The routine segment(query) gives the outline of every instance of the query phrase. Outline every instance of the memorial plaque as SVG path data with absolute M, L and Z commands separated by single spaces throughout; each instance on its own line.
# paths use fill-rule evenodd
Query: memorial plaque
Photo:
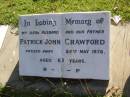
M 1 49 L 5 36 L 8 29 L 8 25 L 0 25 L 0 47 Z
M 71 13 L 60 13 L 46 14 L 26 15 L 20 16 L 19 28 L 20 38 L 19 36 L 20 51 L 19 49 L 20 54 L 19 65 L 20 63 L 19 69 L 20 75 L 25 76 L 29 76 L 52 77 L 62 78 L 89 79 L 97 79 L 108 80 L 109 78 L 109 46 L 110 16 L 110 12 L 75 12 Z

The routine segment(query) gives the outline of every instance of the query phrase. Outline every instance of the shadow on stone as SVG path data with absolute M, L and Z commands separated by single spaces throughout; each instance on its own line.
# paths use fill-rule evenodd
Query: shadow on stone
M 6 86 L 9 87 L 14 90 L 22 91 L 22 92 L 26 91 L 30 91 L 43 92 L 41 93 L 46 92 L 47 94 L 47 92 L 55 94 L 55 92 L 61 93 L 68 92 L 66 93 L 71 93 L 73 95 L 86 95 L 93 96 L 98 94 L 99 95 L 104 95 L 106 91 L 106 89 L 108 85 L 108 81 L 101 80 L 97 80 L 87 79 L 88 80 L 80 79 L 68 79 L 52 78 L 35 77 L 25 76 L 27 77 L 19 76 L 19 72 L 18 67 L 19 69 L 19 64 L 18 62 L 15 68 L 10 77 L 10 78 L 7 83 Z
M 123 90 L 123 94 L 127 97 L 129 97 L 130 95 L 130 76 L 129 76 L 126 82 Z

